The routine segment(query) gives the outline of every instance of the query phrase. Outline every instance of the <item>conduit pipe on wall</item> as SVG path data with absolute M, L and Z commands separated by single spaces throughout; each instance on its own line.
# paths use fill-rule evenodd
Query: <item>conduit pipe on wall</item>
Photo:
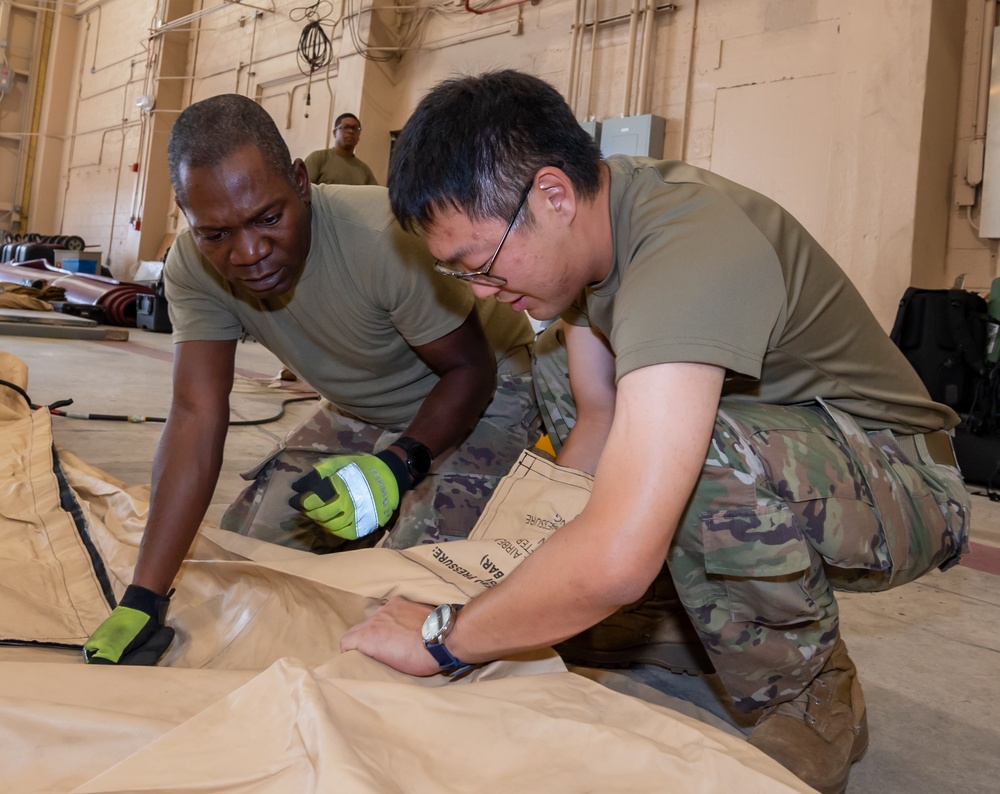
M 147 148 L 149 141 L 147 122 L 149 114 L 143 113 L 139 123 L 138 146 L 135 162 L 138 173 L 133 187 L 132 198 L 130 205 L 130 217 L 133 221 L 142 217 L 146 184 L 146 180 L 149 170 L 147 162 Z
M 632 89 L 636 44 L 636 30 L 638 25 L 639 5 L 639 0 L 633 0 L 630 12 L 628 52 L 626 58 L 626 66 L 625 89 L 622 110 L 622 117 L 631 115 L 632 109 Z
M 60 203 L 58 231 L 62 233 L 64 229 L 66 206 L 71 181 L 70 174 L 75 153 L 79 123 L 80 107 L 80 102 L 71 102 L 72 119 L 69 149 L 64 156 L 67 164 L 66 175 L 63 181 L 62 199 Z M 86 47 L 84 46 L 77 55 L 78 61 L 76 70 L 77 80 L 76 96 L 81 96 L 83 91 L 83 81 L 84 65 L 86 58 Z M 82 16 L 76 15 L 76 19 L 84 19 L 86 23 L 84 42 L 89 35 L 90 14 L 102 5 L 98 5 L 88 9 Z M 102 137 L 100 157 L 103 150 L 104 137 Z
M 98 16 L 94 40 L 94 47 L 93 56 L 90 69 L 91 74 L 95 74 L 102 71 L 134 58 L 139 57 L 140 53 L 135 53 L 119 60 L 105 64 L 100 67 L 96 67 L 96 60 L 99 49 L 99 41 L 103 17 L 102 12 L 102 5 L 98 5 L 89 9 L 82 15 L 86 19 L 85 42 L 89 39 L 89 33 L 91 25 L 90 15 L 92 11 L 97 11 Z M 80 19 L 79 15 L 75 18 Z
M 576 0 L 574 8 L 574 18 L 571 30 L 571 38 L 569 50 L 568 83 L 566 93 L 566 98 L 576 116 L 576 106 L 575 99 L 577 78 L 576 65 L 576 59 L 578 40 L 581 35 L 581 8 L 583 0 Z
M 67 140 L 74 141 L 76 137 L 101 133 L 101 141 L 99 145 L 98 157 L 96 161 L 81 163 L 77 163 L 67 166 L 67 173 L 80 169 L 103 165 L 104 152 L 106 137 L 109 133 L 121 131 L 124 128 L 138 125 L 140 121 L 131 121 L 124 125 L 120 124 L 108 127 L 89 130 L 79 132 L 75 132 L 63 137 L 63 140 Z
M 102 14 L 102 6 L 99 5 L 85 13 L 86 24 L 84 40 L 84 46 L 86 49 L 86 44 L 89 38 L 89 34 L 91 27 L 91 19 L 90 15 L 91 11 L 97 11 L 97 21 L 95 34 L 93 58 L 91 62 L 91 73 L 97 73 L 96 62 L 101 26 Z
M 648 112 L 651 101 L 651 76 L 654 59 L 653 40 L 655 19 L 658 11 L 675 12 L 679 9 L 675 3 L 668 3 L 657 6 L 654 0 L 647 0 L 646 7 L 641 9 L 637 0 L 630 12 L 602 18 L 599 13 L 599 0 L 595 0 L 595 8 L 592 20 L 586 20 L 586 14 L 580 17 L 581 0 L 577 0 L 571 45 L 567 98 L 575 113 L 574 96 L 580 89 L 582 82 L 582 52 L 583 40 L 587 29 L 591 28 L 591 69 L 587 91 L 587 119 L 591 117 L 590 99 L 593 93 L 593 81 L 596 63 L 597 28 L 629 20 L 630 24 L 628 59 L 629 69 L 626 87 L 629 96 L 622 111 L 623 116 L 638 112 L 635 107 L 642 107 L 642 112 Z M 637 91 L 635 104 L 631 96 L 634 72 L 636 37 L 635 33 L 640 12 L 644 18 L 643 37 L 644 43 L 640 77 L 638 83 L 644 95 Z M 697 7 L 697 0 L 692 0 L 692 6 Z
M 649 73 L 652 66 L 654 19 L 655 4 L 653 0 L 647 0 L 643 14 L 643 33 L 640 54 L 640 63 L 638 84 L 637 109 L 638 114 L 646 114 L 650 112 L 650 87 Z
M 34 133 L 27 139 L 27 150 L 23 175 L 24 183 L 21 188 L 18 226 L 23 231 L 27 231 L 31 220 L 31 211 L 32 177 L 38 142 L 38 134 L 41 128 L 41 118 L 43 99 L 48 73 L 48 55 L 51 42 L 53 26 L 53 14 L 47 14 L 42 17 L 36 15 L 36 24 L 41 26 L 40 30 L 36 29 L 36 41 L 40 49 L 34 69 L 35 76 L 29 83 L 32 89 L 33 97 L 30 116 L 30 132 Z M 20 152 L 24 150 L 19 145 L 18 174 L 16 178 L 20 178 Z
M 485 9 L 475 9 L 470 6 L 470 0 L 464 0 L 464 9 L 471 13 L 479 15 L 491 13 L 497 11 L 511 7 L 521 5 L 527 2 L 534 2 L 537 0 L 516 0 L 497 6 Z
M 236 75 L 234 93 L 250 97 L 251 81 L 254 76 L 253 68 L 257 26 L 257 15 L 254 15 L 254 21 L 251 34 L 249 57 L 247 63 L 240 62 L 236 68 Z M 240 87 L 241 73 L 245 68 L 247 77 L 245 93 L 240 91 Z
M 121 141 L 113 202 L 108 244 L 106 249 L 106 264 L 110 269 L 112 247 L 114 239 L 115 223 L 118 213 L 118 200 L 120 192 L 126 137 L 128 98 L 127 84 L 131 83 L 133 63 L 130 67 L 129 81 L 123 89 L 123 97 L 121 131 Z
M 251 81 L 255 74 L 253 71 L 255 48 L 258 24 L 258 19 L 262 15 L 254 14 L 253 24 L 251 32 L 251 36 L 250 51 L 247 66 L 247 77 L 246 96 L 250 96 Z
M 434 51 L 461 44 L 477 41 L 500 35 L 511 34 L 511 23 L 505 22 L 478 28 L 474 31 L 444 38 L 420 45 L 419 51 Z M 383 47 L 369 47 L 368 50 L 377 51 L 381 50 L 395 52 L 408 52 L 415 48 Z M 568 90 L 566 100 L 571 103 Z
M 686 145 L 687 147 L 688 120 L 692 111 L 691 107 L 693 91 L 693 82 L 695 78 L 694 61 L 695 57 L 697 25 L 699 16 L 699 7 L 698 0 L 692 0 L 691 7 L 691 15 L 690 34 L 688 50 L 687 69 L 684 91 L 683 112 L 680 119 L 680 127 L 678 135 L 679 147 L 676 158 L 683 161 L 687 158 Z
M 974 128 L 974 137 L 969 149 L 965 182 L 974 187 L 982 183 L 985 157 L 985 145 L 991 76 L 994 31 L 996 24 L 996 8 L 997 0 L 985 0 L 983 13 L 976 114 Z
M 294 99 L 296 90 L 300 88 L 306 88 L 308 84 L 304 81 L 294 86 L 293 86 L 289 92 L 286 92 L 288 96 L 288 106 L 286 118 L 286 125 L 285 129 L 291 129 L 292 125 L 292 116 L 294 105 Z M 329 145 L 326 147 L 330 149 Z M 329 132 L 327 136 L 329 138 Z M 329 142 L 327 139 L 327 145 Z
M 580 7 L 580 17 L 579 34 L 576 40 L 575 58 L 573 66 L 575 77 L 573 94 L 570 101 L 576 116 L 578 111 L 583 81 L 582 62 L 587 14 L 588 0 L 582 0 Z
M 591 104 L 593 93 L 593 82 L 596 65 L 597 37 L 599 21 L 600 0 L 594 0 L 594 9 L 590 40 L 591 46 L 590 73 L 588 77 L 586 110 L 585 119 L 590 121 L 592 114 Z
M 130 222 L 134 230 L 139 228 L 135 225 L 143 216 L 151 169 L 149 152 L 152 146 L 152 132 L 154 115 L 155 108 L 144 109 L 140 114 L 138 151 L 134 162 L 138 172 L 133 189 L 133 196 L 130 208 Z M 162 52 L 162 38 L 150 43 L 146 50 L 146 60 L 142 90 L 144 94 L 156 95 L 158 87 L 155 73 L 158 60 Z
M 33 138 L 29 125 L 29 115 L 25 112 L 22 116 L 21 130 L 10 134 L 19 136 L 14 174 L 12 196 L 16 197 L 11 203 L 10 208 L 3 211 L 2 216 L 9 219 L 8 230 L 14 232 L 21 231 L 22 216 L 20 212 L 14 210 L 21 188 L 21 174 L 24 173 L 26 178 L 30 175 L 22 170 L 27 142 Z M 7 13 L 2 16 L 6 27 L 3 34 L 4 50 L 9 42 L 13 15 L 10 7 Z M 34 22 L 37 31 L 38 17 L 38 10 L 34 9 Z M 30 92 L 30 81 L 34 78 L 29 76 L 29 94 Z M 7 63 L 6 52 L 3 62 Z M 0 100 L 5 94 L 0 92 Z M 30 69 L 31 74 L 34 75 L 34 69 Z
M 219 10 L 236 7 L 243 7 L 262 12 L 275 13 L 275 8 L 264 8 L 239 0 L 223 0 L 223 4 L 200 9 L 196 12 L 191 13 L 162 24 L 158 24 L 150 29 L 150 38 L 158 37 L 174 29 L 184 27 L 189 23 L 197 21 Z

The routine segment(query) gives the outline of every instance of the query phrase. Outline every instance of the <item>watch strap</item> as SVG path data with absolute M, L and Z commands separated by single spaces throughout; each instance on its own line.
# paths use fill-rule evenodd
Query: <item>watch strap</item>
M 453 655 L 444 644 L 445 637 L 439 636 L 434 640 L 424 642 L 425 647 L 441 668 L 441 672 L 445 673 L 451 678 L 456 678 L 464 674 L 478 665 L 463 662 Z M 453 614 L 457 615 L 458 611 L 465 605 L 461 604 L 450 604 Z
M 389 445 L 394 446 L 406 452 L 406 465 L 414 487 L 427 476 L 433 463 L 433 456 L 429 448 L 418 440 L 408 436 L 401 436 Z

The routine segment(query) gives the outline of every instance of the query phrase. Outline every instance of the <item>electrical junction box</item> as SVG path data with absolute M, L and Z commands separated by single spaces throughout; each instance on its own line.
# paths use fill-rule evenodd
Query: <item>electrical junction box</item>
M 649 114 L 613 119 L 606 119 L 602 122 L 599 142 L 602 154 L 606 157 L 612 154 L 621 154 L 650 157 L 656 159 L 662 159 L 664 146 L 666 120 L 662 117 Z
M 0 65 L 0 93 L 9 91 L 13 88 L 14 82 L 14 71 L 9 67 L 4 65 Z
M 580 126 L 593 137 L 595 141 L 600 142 L 602 124 L 598 121 L 581 121 Z

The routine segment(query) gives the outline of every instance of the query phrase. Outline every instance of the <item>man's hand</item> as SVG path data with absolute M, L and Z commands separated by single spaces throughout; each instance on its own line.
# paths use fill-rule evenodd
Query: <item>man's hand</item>
M 332 534 L 350 540 L 361 538 L 386 525 L 399 505 L 400 492 L 409 486 L 408 482 L 400 482 L 401 477 L 409 479 L 404 465 L 400 458 L 389 450 L 373 455 L 344 455 L 323 459 L 308 473 L 292 484 L 292 488 L 298 493 L 289 500 L 290 505 Z
M 415 676 L 428 676 L 439 672 L 441 668 L 423 644 L 421 629 L 424 621 L 433 609 L 431 605 L 417 603 L 398 597 L 391 600 L 363 622 L 351 628 L 342 636 L 340 646 L 342 652 L 357 650 L 399 671 Z
M 170 595 L 160 596 L 147 589 L 134 585 L 129 585 L 120 603 L 85 643 L 83 650 L 85 662 L 95 664 L 154 665 L 170 645 L 174 636 L 174 629 L 163 625 Z

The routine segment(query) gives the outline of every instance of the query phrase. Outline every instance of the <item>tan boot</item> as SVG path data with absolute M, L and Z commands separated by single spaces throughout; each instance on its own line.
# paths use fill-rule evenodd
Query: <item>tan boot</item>
M 555 646 L 556 650 L 567 663 L 591 667 L 627 667 L 637 664 L 657 665 L 677 673 L 696 675 L 715 671 L 711 662 L 678 597 L 672 581 L 665 572 L 650 587 L 640 600 L 620 609 L 597 625 Z
M 869 738 L 865 705 L 855 666 L 849 657 L 844 642 L 839 638 L 827 663 L 806 690 L 793 700 L 768 708 L 750 735 L 748 741 L 789 769 L 805 782 L 824 794 L 841 794 L 845 791 L 851 766 L 863 757 L 868 747 Z

